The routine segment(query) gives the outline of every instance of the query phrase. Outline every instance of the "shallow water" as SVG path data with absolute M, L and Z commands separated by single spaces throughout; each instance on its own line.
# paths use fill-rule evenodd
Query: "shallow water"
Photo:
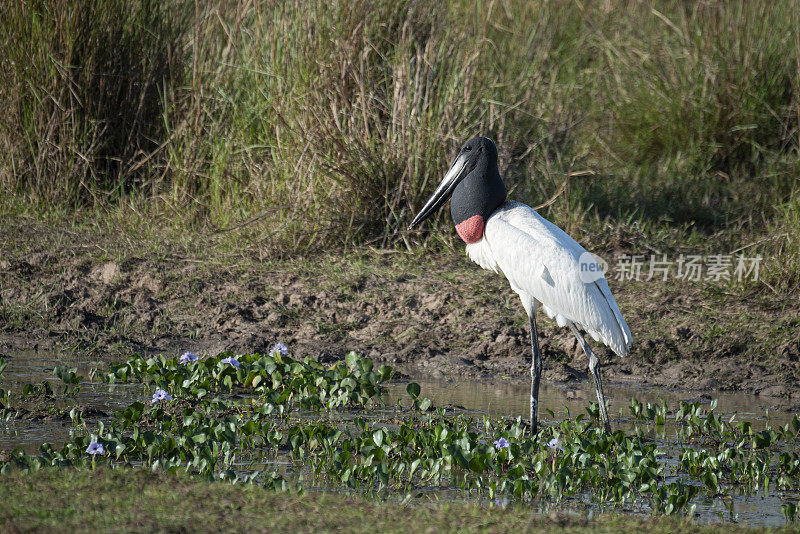
M 28 351 L 15 353 L 9 357 L 0 387 L 20 392 L 25 383 L 37 384 L 47 379 L 58 399 L 53 403 L 58 407 L 78 406 L 104 413 L 93 418 L 88 422 L 90 426 L 99 420 L 109 420 L 114 411 L 126 407 L 133 401 L 149 402 L 152 388 L 141 385 L 111 385 L 84 379 L 79 394 L 66 400 L 61 396 L 62 382 L 51 373 L 56 364 L 77 367 L 80 375 L 87 376 L 98 362 L 72 359 L 68 356 Z M 629 430 L 635 425 L 628 409 L 632 396 L 643 402 L 659 403 L 662 398 L 671 410 L 677 409 L 680 400 L 710 404 L 712 397 L 719 400 L 715 413 L 752 422 L 755 429 L 762 429 L 768 421 L 773 425 L 789 422 L 793 414 L 774 407 L 762 398 L 741 393 L 716 392 L 711 395 L 699 395 L 695 392 L 670 391 L 616 384 L 606 384 L 605 391 L 613 427 Z M 480 381 L 451 381 L 416 379 L 422 388 L 421 396 L 430 398 L 435 406 L 455 409 L 458 413 L 528 418 L 529 385 L 503 380 Z M 719 498 L 697 498 L 697 520 L 701 523 L 715 523 L 721 521 L 736 521 L 742 524 L 767 526 L 784 524 L 780 506 L 788 500 L 797 501 L 797 494 L 786 495 L 782 492 L 771 491 L 768 495 L 738 496 L 734 494 Z M 75 428 L 70 418 L 62 419 L 17 419 L 0 423 L 0 450 L 19 448 L 29 453 L 35 453 L 43 442 L 48 442 L 59 448 L 70 438 Z M 546 425 L 585 413 L 585 407 L 596 400 L 592 384 L 586 383 L 554 384 L 543 383 L 540 389 L 540 420 Z M 667 457 L 666 463 L 676 462 L 683 444 L 672 436 L 652 435 Z M 432 488 L 417 492 L 435 500 L 468 500 L 474 498 L 456 489 Z M 390 383 L 386 397 L 387 406 L 392 406 L 400 399 L 408 399 L 405 390 L 407 381 Z M 260 466 L 290 474 L 293 468 L 286 460 L 278 456 Z M 594 512 L 593 507 L 575 503 L 580 510 Z M 253 465 L 241 463 L 242 470 L 252 469 Z M 634 509 L 631 513 L 647 513 L 646 509 Z
M 140 384 L 108 384 L 90 381 L 87 377 L 81 382 L 79 394 L 65 400 L 61 394 L 64 383 L 52 373 L 55 365 L 77 367 L 79 375 L 86 377 L 99 362 L 72 359 L 68 356 L 30 351 L 20 351 L 8 356 L 7 360 L 8 364 L 0 381 L 0 388 L 13 391 L 19 394 L 26 383 L 38 384 L 45 380 L 49 382 L 57 399 L 52 404 L 59 409 L 79 405 L 82 409 L 106 413 L 108 417 L 99 416 L 96 420 L 110 419 L 114 411 L 126 407 L 133 401 L 145 401 L 148 397 L 148 391 Z M 0 422 L 0 450 L 9 450 L 18 448 L 28 453 L 36 452 L 41 444 L 47 442 L 59 448 L 67 441 L 71 439 L 72 432 L 75 427 L 70 419 L 17 419 L 7 422 Z
M 629 410 L 631 398 L 636 397 L 640 402 L 660 403 L 662 398 L 671 410 L 677 409 L 680 400 L 710 405 L 712 398 L 718 400 L 715 414 L 753 422 L 754 431 L 763 429 L 768 421 L 773 425 L 788 423 L 794 414 L 774 407 L 770 402 L 756 396 L 743 393 L 715 392 L 711 395 L 699 395 L 695 392 L 682 392 L 615 384 L 603 385 L 613 427 L 628 430 L 635 426 Z M 435 381 L 422 379 L 417 381 L 422 387 L 422 395 L 431 399 L 434 406 L 461 406 L 475 413 L 527 418 L 529 414 L 530 385 L 497 381 L 473 382 Z M 711 499 L 697 497 L 696 520 L 702 524 L 735 521 L 743 525 L 778 526 L 786 524 L 780 506 L 789 500 L 796 502 L 799 496 L 771 490 L 769 495 L 729 496 Z M 585 412 L 585 406 L 597 400 L 592 383 L 541 384 L 539 397 L 540 419 L 544 424 L 554 424 L 566 418 L 565 408 L 574 417 Z M 682 443 L 668 438 L 656 439 L 660 448 L 670 456 L 679 457 Z M 405 395 L 405 383 L 390 386 L 390 396 L 393 400 Z M 554 411 L 555 420 L 547 413 L 548 409 Z
M 760 397 L 740 392 L 716 392 L 704 393 L 658 389 L 618 384 L 604 384 L 604 392 L 608 406 L 608 412 L 612 422 L 627 430 L 631 425 L 629 406 L 633 397 L 644 403 L 659 403 L 663 399 L 671 411 L 679 407 L 679 401 L 698 402 L 709 406 L 713 399 L 717 400 L 716 414 L 729 417 L 735 415 L 737 420 L 748 420 L 753 422 L 754 429 L 763 429 L 767 422 L 783 425 L 791 420 L 793 414 Z M 530 390 L 529 384 L 498 380 L 454 382 L 422 379 L 414 380 L 422 386 L 422 396 L 430 398 L 435 406 L 460 405 L 469 410 L 494 415 L 528 418 Z M 587 404 L 598 401 L 593 386 L 589 381 L 581 383 L 555 384 L 545 382 L 540 385 L 539 400 L 539 419 L 545 423 L 563 420 L 567 415 L 566 409 L 572 417 L 585 413 Z M 389 388 L 393 398 L 405 395 L 405 382 Z M 550 416 L 546 410 L 552 410 L 556 420 Z

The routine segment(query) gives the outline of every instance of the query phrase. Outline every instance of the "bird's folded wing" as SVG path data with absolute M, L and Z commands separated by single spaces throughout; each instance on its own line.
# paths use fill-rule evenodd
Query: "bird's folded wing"
M 581 277 L 581 261 L 586 261 L 586 250 L 562 230 L 542 217 L 528 206 L 515 202 L 506 202 L 487 221 L 484 237 L 477 246 L 467 247 L 470 258 L 483 267 L 505 274 L 513 289 L 524 299 L 531 298 L 541 303 L 545 312 L 561 326 L 570 321 L 582 328 L 596 340 L 601 341 L 619 355 L 626 355 L 633 338 L 604 277 Z

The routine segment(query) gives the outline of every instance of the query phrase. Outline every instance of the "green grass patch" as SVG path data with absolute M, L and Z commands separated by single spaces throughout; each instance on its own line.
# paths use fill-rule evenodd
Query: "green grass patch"
M 737 525 L 700 526 L 682 519 L 661 517 L 645 519 L 618 515 L 607 515 L 589 520 L 582 517 L 562 516 L 543 517 L 524 506 L 498 507 L 473 503 L 441 503 L 437 505 L 403 505 L 396 502 L 330 493 L 307 493 L 301 496 L 270 492 L 254 486 L 240 486 L 200 481 L 182 474 L 151 473 L 143 470 L 70 470 L 48 469 L 28 474 L 19 473 L 0 477 L 0 490 L 4 496 L 0 511 L 0 529 L 11 531 L 67 530 L 78 532 L 104 530 L 139 532 L 242 532 L 458 532 L 641 532 L 667 533 L 698 532 L 706 533 L 743 532 L 753 530 Z

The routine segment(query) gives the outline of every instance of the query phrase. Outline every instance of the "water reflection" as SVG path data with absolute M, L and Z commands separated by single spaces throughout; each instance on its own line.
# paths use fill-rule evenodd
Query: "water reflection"
M 633 397 L 644 403 L 660 404 L 662 398 L 672 413 L 678 408 L 680 401 L 699 402 L 703 405 L 709 405 L 713 399 L 719 400 L 715 413 L 729 418 L 735 414 L 737 420 L 748 420 L 754 422 L 754 429 L 763 429 L 767 422 L 768 411 L 770 424 L 785 424 L 791 420 L 793 413 L 782 410 L 760 397 L 738 392 L 714 392 L 710 394 L 703 394 L 621 385 L 604 385 L 604 391 L 609 407 L 609 417 L 623 428 L 629 428 L 631 421 L 630 403 Z M 422 388 L 421 396 L 430 398 L 435 406 L 453 405 L 486 414 L 529 418 L 529 384 L 501 380 L 471 381 L 463 382 L 417 379 Z M 592 402 L 597 402 L 593 386 L 588 381 L 583 383 L 556 384 L 544 383 L 540 386 L 539 400 L 540 420 L 554 422 L 547 410 L 552 411 L 558 421 L 564 419 L 568 412 L 572 417 L 586 413 L 585 408 Z M 401 398 L 405 395 L 405 383 L 397 383 L 390 388 L 392 398 Z

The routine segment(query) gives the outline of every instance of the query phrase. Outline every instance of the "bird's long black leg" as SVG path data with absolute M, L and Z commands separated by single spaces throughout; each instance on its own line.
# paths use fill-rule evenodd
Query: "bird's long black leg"
M 589 362 L 589 369 L 592 375 L 600 408 L 602 420 L 604 425 L 605 431 L 610 434 L 611 432 L 602 386 L 602 380 L 600 374 L 600 362 L 585 340 L 583 336 L 574 324 L 568 323 L 571 329 L 585 353 Z
M 538 335 L 535 317 L 536 310 L 534 306 L 529 318 L 532 350 L 531 375 L 530 410 L 530 423 L 532 436 L 535 436 L 537 432 L 538 414 L 538 398 L 539 386 L 542 368 L 541 352 L 538 342 Z

